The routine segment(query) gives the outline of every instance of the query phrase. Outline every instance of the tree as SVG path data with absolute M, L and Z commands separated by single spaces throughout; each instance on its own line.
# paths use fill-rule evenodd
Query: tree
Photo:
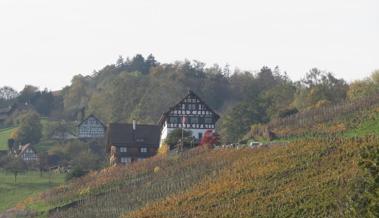
M 116 66 L 119 67 L 123 67 L 124 63 L 124 58 L 120 55 L 117 60 L 116 62 Z
M 67 174 L 66 179 L 67 180 L 80 177 L 85 175 L 92 170 L 96 170 L 100 168 L 102 161 L 101 163 L 101 158 L 89 150 L 85 150 L 87 151 L 83 151 L 76 155 L 72 162 L 73 164 L 73 170 Z
M 241 139 L 243 135 L 247 133 L 251 125 L 259 123 L 266 121 L 265 113 L 260 105 L 258 101 L 254 102 L 243 102 L 239 104 L 233 108 L 222 117 L 220 131 L 222 138 L 225 143 L 232 143 L 236 142 Z
M 371 76 L 363 80 L 358 80 L 351 83 L 348 90 L 347 95 L 350 100 L 355 100 L 359 98 L 365 97 L 379 93 L 379 70 L 375 70 L 371 75 Z
M 14 182 L 17 183 L 17 176 L 21 173 L 25 172 L 27 169 L 27 167 L 25 163 L 21 158 L 17 157 L 10 157 L 7 159 L 7 163 L 4 166 L 5 171 L 12 173 L 14 176 Z
M 206 130 L 206 131 L 203 136 L 200 142 L 200 146 L 206 146 L 213 147 L 220 144 L 220 139 L 219 135 L 211 130 Z
M 42 176 L 42 172 L 47 171 L 49 167 L 49 159 L 48 154 L 47 152 L 43 152 L 39 154 L 39 158 L 38 167 L 40 172 L 40 176 Z
M 77 110 L 81 108 L 86 106 L 88 104 L 89 96 L 91 91 L 91 87 L 89 81 L 86 77 L 83 77 L 82 75 L 78 75 L 73 77 L 70 87 L 64 90 L 63 97 L 64 98 L 63 103 L 64 101 L 64 109 L 67 111 Z
M 183 132 L 182 133 L 182 129 L 176 129 L 170 132 L 165 140 L 166 145 L 167 144 L 172 148 L 180 143 L 181 143 L 182 137 L 183 135 L 183 141 L 184 147 L 190 147 L 191 143 L 193 143 L 192 140 L 192 135 L 191 131 L 183 130 Z
M 366 79 L 368 80 L 361 80 L 352 82 L 349 87 L 347 94 L 349 100 L 355 100 L 360 98 L 369 96 L 374 94 L 379 93 L 379 86 L 370 80 Z
M 7 86 L 5 86 L 0 88 L 0 99 L 7 100 L 15 99 L 18 95 L 18 92 L 11 87 Z
M 40 140 L 42 136 L 42 125 L 40 121 L 40 118 L 38 114 L 34 112 L 27 112 L 21 116 L 20 122 L 20 126 L 15 130 L 14 138 L 17 142 L 22 144 L 31 143 L 38 143 Z
M 18 102 L 23 103 L 21 104 L 28 103 L 26 104 L 31 104 L 35 95 L 35 93 L 39 91 L 38 87 L 37 87 L 30 85 L 26 85 L 22 91 L 21 91 L 19 96 L 17 98 Z
M 43 131 L 43 137 L 47 139 L 49 139 L 53 137 L 55 135 L 59 135 L 63 142 L 65 139 L 65 135 L 68 131 L 69 133 L 71 129 L 70 124 L 64 121 L 59 121 L 57 122 L 50 122 L 46 125 L 44 126 Z
M 312 68 L 306 75 L 306 76 L 298 85 L 297 92 L 293 104 L 296 108 L 303 109 L 307 109 L 311 108 L 316 107 L 324 102 L 337 103 L 342 101 L 346 99 L 348 88 L 346 81 L 342 79 L 338 79 L 331 73 L 326 72 L 320 70 L 316 68 Z
M 377 70 L 376 70 L 371 74 L 370 78 L 374 83 L 379 84 L 379 69 Z

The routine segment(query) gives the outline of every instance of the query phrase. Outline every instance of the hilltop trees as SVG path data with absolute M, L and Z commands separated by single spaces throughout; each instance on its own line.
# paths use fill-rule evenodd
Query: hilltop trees
M 379 93 L 379 70 L 377 70 L 372 73 L 371 77 L 367 78 L 367 79 L 355 81 L 350 84 L 349 89 L 347 93 L 348 98 L 351 100 L 355 100 L 364 97 Z
M 12 88 L 8 86 L 5 86 L 0 88 L 0 107 L 8 107 L 14 102 L 18 95 L 19 95 L 17 91 Z
M 337 79 L 332 73 L 328 73 L 320 70 L 316 68 L 313 68 L 307 73 L 305 78 L 299 83 L 296 95 L 293 103 L 297 108 L 302 109 L 307 109 L 320 107 L 328 104 L 340 102 L 346 99 L 348 88 L 347 82 L 342 79 Z
M 336 78 L 333 74 L 314 68 L 307 73 L 304 79 L 298 82 L 291 81 L 286 74 L 277 67 L 273 69 L 264 67 L 256 73 L 248 71 L 241 71 L 237 69 L 232 73 L 228 66 L 222 67 L 215 65 L 208 67 L 200 61 L 179 61 L 172 63 L 162 64 L 157 61 L 153 55 L 146 57 L 139 54 L 131 58 L 118 57 L 116 63 L 107 66 L 89 76 L 74 76 L 71 85 L 65 88 L 62 92 L 65 113 L 67 118 L 76 119 L 75 113 L 85 106 L 87 113 L 95 113 L 105 122 L 130 122 L 135 119 L 142 123 L 155 124 L 163 113 L 190 89 L 197 93 L 207 104 L 221 115 L 221 119 L 217 128 L 221 133 L 224 142 L 231 142 L 240 139 L 253 124 L 264 122 L 280 117 L 284 117 L 302 111 L 325 106 L 363 95 L 376 92 L 374 88 L 378 77 L 373 76 L 369 83 L 354 84 L 350 87 L 343 79 Z

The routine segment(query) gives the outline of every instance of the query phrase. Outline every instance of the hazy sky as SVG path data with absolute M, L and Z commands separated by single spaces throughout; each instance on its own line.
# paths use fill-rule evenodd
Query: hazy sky
M 136 1 L 120 0 L 0 0 L 0 86 L 7 85 L 20 89 L 27 83 L 55 90 L 67 85 L 75 74 L 91 74 L 93 70 L 115 62 L 118 55 L 132 56 L 138 53 L 145 55 L 152 53 L 161 62 L 172 62 L 176 60 L 193 59 L 202 61 L 210 65 L 214 63 L 225 64 L 245 70 L 258 70 L 264 65 L 271 67 L 278 65 L 294 79 L 298 79 L 313 66 L 333 72 L 338 76 L 349 80 L 366 77 L 375 69 L 379 69 L 379 0 L 213 0 L 140 0 Z

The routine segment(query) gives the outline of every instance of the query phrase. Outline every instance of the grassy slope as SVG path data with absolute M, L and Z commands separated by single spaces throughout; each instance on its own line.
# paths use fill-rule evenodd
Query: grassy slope
M 48 175 L 44 174 L 41 178 L 38 172 L 30 172 L 18 176 L 16 185 L 14 182 L 14 178 L 13 174 L 7 174 L 4 172 L 0 171 L 0 212 L 5 210 L 5 209 L 13 207 L 20 201 L 31 195 L 33 195 L 40 192 L 45 191 L 50 188 L 64 182 L 64 175 L 53 175 L 51 178 L 51 184 L 49 181 Z
M 379 113 L 375 113 L 377 114 L 373 114 L 371 118 L 365 120 L 356 127 L 358 128 L 350 129 L 343 134 L 348 137 L 353 137 L 367 135 L 372 134 L 379 135 Z
M 15 127 L 8 127 L 10 128 L 6 128 L 0 129 L 0 150 L 7 150 L 8 148 L 8 140 L 11 136 L 11 133 L 17 128 Z M 51 143 L 43 141 L 40 141 L 42 142 L 34 146 L 39 151 L 44 151 L 48 149 L 51 145 Z M 41 117 L 41 124 L 44 126 L 48 125 L 49 122 L 47 118 L 43 117 L 42 119 Z
M 13 175 L 4 173 L 0 171 L 0 212 L 11 207 L 14 207 L 16 203 L 24 199 L 28 196 L 41 192 L 45 191 L 48 189 L 64 182 L 64 175 L 53 175 L 50 185 L 48 176 L 40 177 L 38 172 L 30 172 L 19 176 L 19 182 L 16 184 L 14 184 L 14 179 Z M 14 127 L 10 128 L 5 128 L 0 130 L 0 150 L 7 150 L 7 144 L 12 132 L 17 128 Z M 34 146 L 39 152 L 48 150 L 52 146 L 52 142 L 48 141 L 42 141 Z M 47 125 L 49 121 L 47 118 L 41 118 L 42 125 Z
M 7 150 L 8 148 L 8 139 L 10 138 L 11 134 L 14 130 L 16 128 L 11 128 L 13 127 L 9 128 L 0 129 L 0 150 Z

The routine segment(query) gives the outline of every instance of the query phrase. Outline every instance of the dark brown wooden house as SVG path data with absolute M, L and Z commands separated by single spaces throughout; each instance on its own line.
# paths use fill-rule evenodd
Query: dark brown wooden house
M 159 147 L 160 137 L 160 126 L 156 125 L 138 125 L 134 122 L 133 124 L 119 123 L 111 123 L 107 129 L 107 153 L 111 154 L 112 147 L 116 155 L 112 154 L 116 156 L 118 162 L 125 164 L 135 161 L 143 159 L 156 155 Z

